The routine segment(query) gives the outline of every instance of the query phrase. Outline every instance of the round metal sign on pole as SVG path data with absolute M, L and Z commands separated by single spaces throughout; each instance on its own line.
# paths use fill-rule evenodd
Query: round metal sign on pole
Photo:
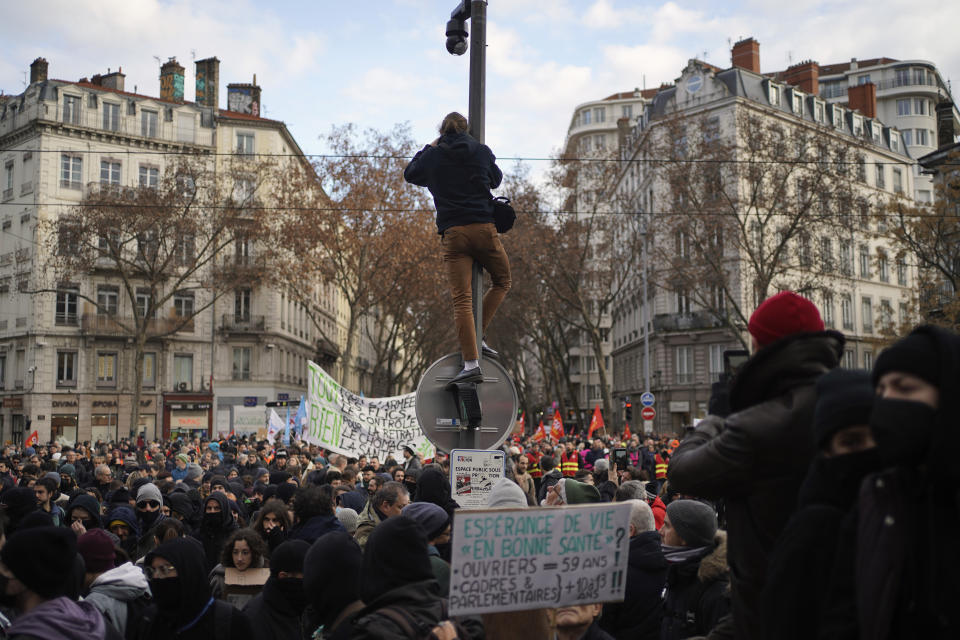
M 431 365 L 421 379 L 416 392 L 415 407 L 418 422 L 426 437 L 440 450 L 449 452 L 456 448 L 463 448 L 460 435 L 467 430 L 460 420 L 460 416 L 453 392 L 445 390 L 446 384 L 461 371 L 462 362 L 460 353 L 453 353 L 443 357 Z M 470 449 L 493 449 L 499 447 L 507 438 L 514 426 L 519 405 L 517 392 L 505 369 L 497 362 L 489 358 L 482 361 L 484 381 L 476 386 L 482 410 L 481 426 L 475 429 L 475 439 Z
M 655 405 L 655 397 L 653 393 L 648 391 L 641 394 L 640 399 L 641 406 L 648 407 Z
M 656 411 L 652 406 L 648 406 L 641 409 L 641 414 L 642 419 L 646 420 L 651 421 L 656 417 Z

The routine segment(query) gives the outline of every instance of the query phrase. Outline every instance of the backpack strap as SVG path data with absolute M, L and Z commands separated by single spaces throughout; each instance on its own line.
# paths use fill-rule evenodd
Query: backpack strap
M 414 640 L 419 640 L 420 636 L 415 629 L 406 612 L 401 609 L 394 607 L 386 607 L 378 609 L 376 613 L 382 614 L 392 621 L 397 624 L 408 637 Z

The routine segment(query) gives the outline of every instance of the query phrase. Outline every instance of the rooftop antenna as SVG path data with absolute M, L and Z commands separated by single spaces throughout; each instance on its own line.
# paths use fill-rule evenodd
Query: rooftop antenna
M 162 63 L 162 61 L 160 57 L 156 55 L 151 56 L 153 57 L 153 58 L 156 62 L 159 67 Z
M 23 84 L 25 88 L 27 85 L 27 72 L 25 71 L 23 71 Z
M 192 60 L 195 60 L 196 58 L 196 51 L 195 49 L 191 49 L 191 56 Z
M 707 60 L 708 52 L 709 51 L 705 50 L 703 52 L 703 61 L 706 62 Z
M 788 51 L 787 53 L 788 65 L 792 65 L 793 55 L 792 56 L 792 51 Z

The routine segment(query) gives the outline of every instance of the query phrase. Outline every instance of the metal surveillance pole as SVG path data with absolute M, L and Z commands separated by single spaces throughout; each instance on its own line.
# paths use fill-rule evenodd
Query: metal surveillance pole
M 447 25 L 447 50 L 454 55 L 463 55 L 465 42 L 462 37 L 465 33 L 465 23 L 468 18 L 471 22 L 470 42 L 468 117 L 471 136 L 481 143 L 485 142 L 485 59 L 486 37 L 486 0 L 462 0 L 451 14 L 451 20 Z M 472 295 L 478 358 L 482 360 L 482 299 L 483 287 L 482 266 L 475 261 L 472 270 Z M 477 432 L 475 427 L 466 427 L 460 434 L 460 446 L 464 448 L 475 448 Z

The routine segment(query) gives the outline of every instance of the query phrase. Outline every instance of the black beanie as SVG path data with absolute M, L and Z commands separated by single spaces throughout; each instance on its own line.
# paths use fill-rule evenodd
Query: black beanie
M 702 502 L 695 500 L 682 499 L 672 501 L 667 505 L 666 513 L 669 517 L 672 527 L 689 547 L 700 547 L 712 545 L 718 526 L 717 514 L 712 507 Z
M 10 571 L 30 590 L 45 598 L 53 598 L 63 590 L 65 581 L 73 570 L 76 554 L 76 536 L 72 530 L 67 527 L 38 527 L 14 533 L 8 538 L 0 553 L 0 558 Z
M 884 374 L 894 371 L 900 371 L 914 375 L 935 386 L 939 386 L 940 380 L 940 357 L 935 339 L 932 335 L 923 331 L 914 331 L 906 337 L 898 341 L 881 353 L 875 363 L 872 376 L 872 382 L 874 387 Z
M 816 385 L 817 399 L 814 416 L 814 434 L 817 446 L 822 449 L 835 433 L 848 426 L 868 424 L 875 396 L 874 388 L 868 373 L 861 371 L 834 369 L 819 378 Z
M 287 482 L 285 482 L 276 488 L 276 497 L 284 502 L 284 503 L 289 504 L 291 499 L 294 495 L 298 488 L 297 485 Z
M 302 573 L 304 569 L 304 562 L 306 555 L 310 548 L 310 544 L 303 540 L 289 540 L 282 543 L 274 549 L 270 556 L 270 572 L 272 577 L 277 577 L 280 571 L 284 571 L 290 573 Z

